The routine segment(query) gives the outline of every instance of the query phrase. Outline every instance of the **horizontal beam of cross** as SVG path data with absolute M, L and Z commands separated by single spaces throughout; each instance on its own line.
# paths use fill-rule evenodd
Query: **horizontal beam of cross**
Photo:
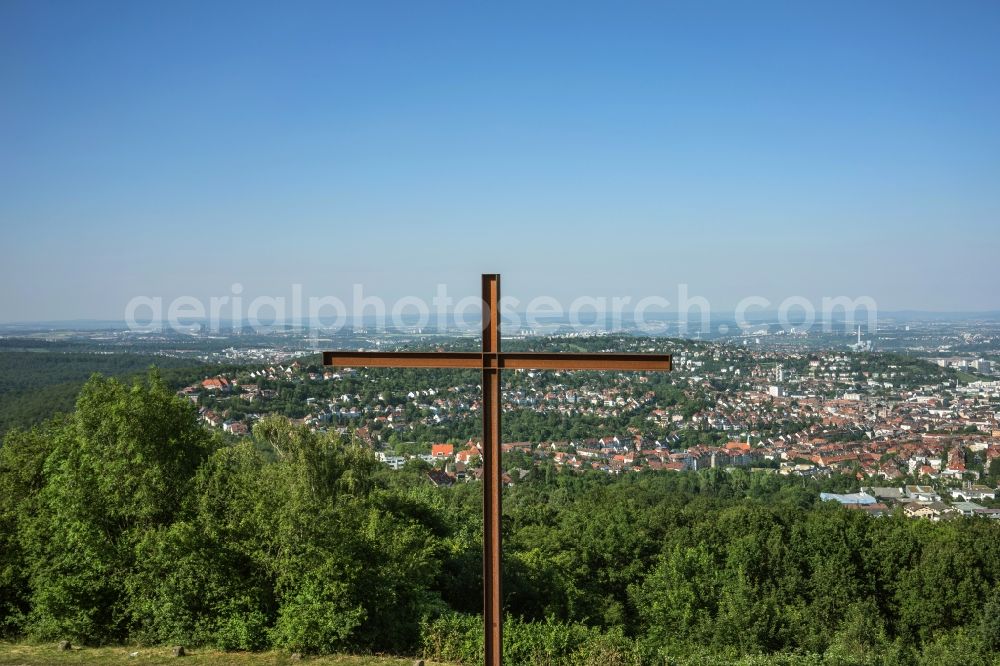
M 602 353 L 597 354 L 557 352 L 502 352 L 498 353 L 462 352 L 357 352 L 329 351 L 324 353 L 323 365 L 343 367 L 397 367 L 474 369 L 493 368 L 516 369 L 669 371 L 671 367 L 671 355 L 664 354 Z

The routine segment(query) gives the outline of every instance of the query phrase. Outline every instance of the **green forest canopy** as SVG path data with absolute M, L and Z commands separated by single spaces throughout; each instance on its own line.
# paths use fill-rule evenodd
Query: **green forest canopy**
M 66 351 L 67 347 L 34 340 L 2 339 L 0 343 L 0 441 L 11 428 L 32 426 L 56 414 L 72 411 L 78 394 L 89 377 L 96 373 L 120 377 L 131 377 L 143 374 L 152 366 L 156 366 L 165 380 L 173 386 L 199 379 L 210 373 L 220 372 L 220 367 L 200 363 L 191 359 L 181 359 L 158 355 L 114 352 Z
M 204 644 L 229 649 L 275 648 L 307 652 L 361 651 L 407 653 L 474 664 L 480 657 L 480 487 L 473 483 L 435 489 L 420 472 L 391 472 L 377 463 L 371 452 L 293 425 L 281 417 L 267 417 L 254 428 L 253 441 L 227 445 L 198 423 L 194 409 L 155 374 L 130 385 L 115 379 L 93 378 L 84 386 L 73 413 L 8 435 L 0 454 L 0 625 L 5 636 L 95 644 L 124 642 Z M 980 518 L 933 523 L 892 516 L 878 519 L 816 501 L 814 482 L 738 470 L 624 475 L 578 474 L 541 466 L 505 495 L 505 552 L 506 650 L 510 663 L 660 663 L 674 659 L 737 659 L 776 654 L 787 663 L 994 664 L 1000 639 L 1000 525 Z

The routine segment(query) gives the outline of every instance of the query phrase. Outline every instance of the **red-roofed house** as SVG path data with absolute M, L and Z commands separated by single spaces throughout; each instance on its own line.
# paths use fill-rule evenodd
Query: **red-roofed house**
M 202 386 L 206 389 L 211 391 L 218 390 L 229 390 L 230 384 L 226 378 L 222 377 L 203 379 Z
M 451 444 L 433 444 L 431 454 L 435 458 L 446 458 L 451 457 L 454 453 L 454 446 Z
M 473 459 L 481 456 L 481 452 L 476 448 L 470 448 L 457 453 L 455 457 L 457 462 L 465 463 L 466 464 L 470 463 Z

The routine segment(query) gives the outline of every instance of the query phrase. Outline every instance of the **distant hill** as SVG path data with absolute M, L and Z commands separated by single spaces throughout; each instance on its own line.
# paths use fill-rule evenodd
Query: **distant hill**
M 209 366 L 190 360 L 147 354 L 52 351 L 52 346 L 42 341 L 20 341 L 6 340 L 0 347 L 0 439 L 11 428 L 31 426 L 57 413 L 72 411 L 80 386 L 94 373 L 122 377 L 144 373 L 153 365 L 162 370 L 165 379 L 171 384 L 196 378 L 208 370 Z

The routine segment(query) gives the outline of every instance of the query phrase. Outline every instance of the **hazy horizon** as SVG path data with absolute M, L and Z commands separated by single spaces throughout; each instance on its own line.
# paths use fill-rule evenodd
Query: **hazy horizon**
M 979 319 L 1000 319 L 1000 310 L 962 311 L 878 310 L 878 322 L 906 323 L 920 321 L 948 321 L 959 322 Z M 72 319 L 30 320 L 12 321 L 0 320 L 0 328 L 51 325 L 112 326 L 126 328 L 128 323 L 123 319 L 78 318 Z M 295 319 L 288 317 L 274 321 L 268 316 L 262 316 L 262 326 L 281 326 L 304 327 L 309 325 L 309 319 L 306 315 Z M 776 321 L 779 315 L 778 310 L 752 310 L 743 315 L 746 320 L 755 324 Z M 540 310 L 528 310 L 521 308 L 513 311 L 522 316 L 529 312 L 539 320 L 565 322 L 569 317 L 567 313 L 552 315 Z M 678 312 L 648 311 L 643 317 L 650 321 L 676 322 L 679 318 Z M 709 317 L 713 321 L 732 321 L 734 310 L 712 310 Z M 348 314 L 347 318 L 353 324 L 377 320 L 376 316 L 368 314 Z M 406 327 L 412 327 L 417 315 L 403 312 Z M 844 315 L 837 311 L 830 320 L 840 327 L 845 320 Z M 867 324 L 862 309 L 855 320 L 867 333 Z M 218 320 L 226 330 L 233 322 L 231 318 L 222 318 Z M 626 310 L 623 320 L 627 323 L 634 322 L 634 317 Z M 319 320 L 323 323 L 337 321 L 335 317 L 322 316 Z M 699 318 L 698 310 L 694 308 L 688 317 L 693 321 Z M 182 318 L 186 321 L 208 322 L 209 318 L 196 318 Z M 792 312 L 793 324 L 802 319 L 801 315 Z M 581 318 L 588 319 L 593 317 L 593 311 L 586 311 Z M 157 321 L 170 330 L 165 317 Z M 427 327 L 435 328 L 433 319 Z M 452 315 L 455 311 L 448 309 L 447 314 Z M 392 320 L 391 315 L 386 315 L 385 320 Z M 847 333 L 854 332 L 853 326 Z M 244 326 L 252 326 L 244 321 Z M 505 329 L 505 334 L 513 332 Z M 602 311 L 602 315 L 611 311 Z M 821 320 L 814 325 L 821 325 Z

